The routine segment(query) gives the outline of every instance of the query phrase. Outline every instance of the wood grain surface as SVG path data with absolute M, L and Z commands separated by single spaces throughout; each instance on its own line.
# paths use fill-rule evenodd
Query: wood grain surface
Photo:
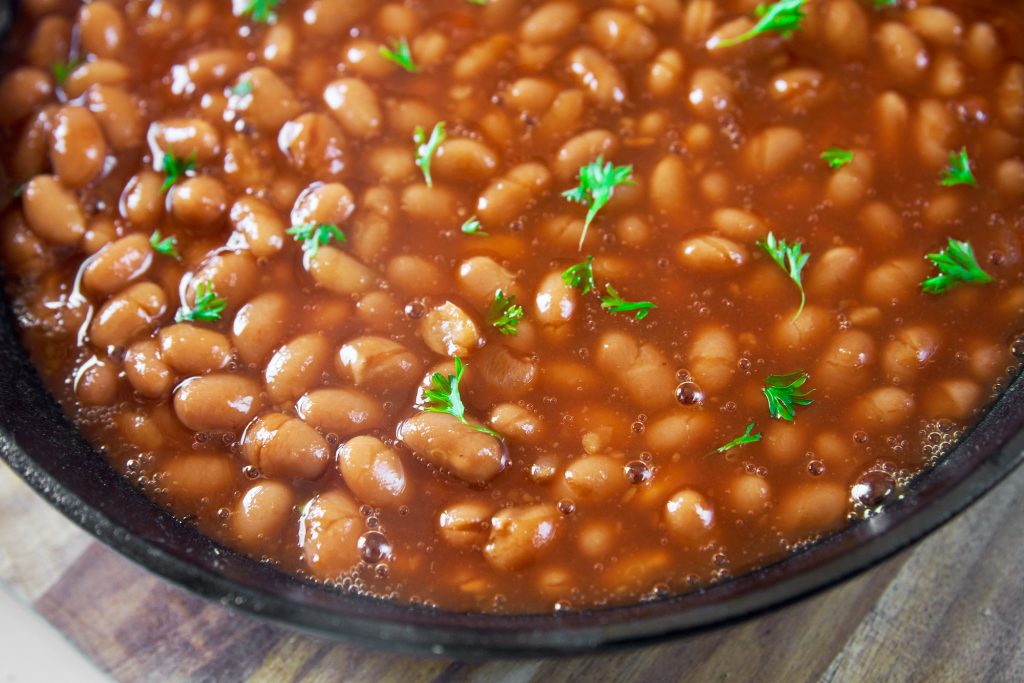
M 169 585 L 98 544 L 39 499 L 7 469 L 0 464 L 0 578 L 105 671 L 118 681 L 250 681 L 270 683 L 337 681 L 399 683 L 463 681 L 513 683 L 636 681 L 871 683 L 913 681 L 1018 683 L 1024 680 L 1024 471 L 1017 472 L 965 513 L 920 544 L 859 577 L 822 594 L 757 619 L 681 641 L 599 657 L 472 663 L 403 657 L 340 645 L 263 622 L 206 602 Z

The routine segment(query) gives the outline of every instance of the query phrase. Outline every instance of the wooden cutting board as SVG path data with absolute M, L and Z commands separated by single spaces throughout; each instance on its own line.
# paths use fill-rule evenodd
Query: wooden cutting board
M 1024 681 L 1024 470 L 1017 472 L 972 508 L 920 544 L 859 577 L 825 593 L 754 620 L 678 642 L 601 657 L 471 663 L 403 657 L 340 645 L 259 621 L 199 599 L 161 581 L 96 542 L 48 506 L 0 464 L 0 577 L 95 663 L 119 681 L 255 681 L 271 683 L 329 681 L 417 683 L 432 681 L 472 681 L 509 683 L 579 681 L 805 682 L 855 683 L 914 681 L 1017 683 Z

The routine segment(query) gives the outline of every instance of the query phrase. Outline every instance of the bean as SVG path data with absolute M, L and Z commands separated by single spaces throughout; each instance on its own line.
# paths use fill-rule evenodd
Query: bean
M 932 75 L 932 90 L 939 96 L 945 98 L 951 98 L 959 96 L 965 91 L 968 78 L 965 65 L 957 58 L 951 54 L 943 52 L 935 57 Z
M 905 14 L 904 21 L 911 29 L 927 41 L 939 46 L 952 47 L 958 46 L 962 41 L 964 32 L 963 25 L 959 17 L 953 11 L 939 7 L 916 7 Z
M 98 347 L 123 346 L 146 331 L 152 329 L 166 312 L 167 308 L 166 296 L 160 286 L 147 282 L 140 282 L 131 286 L 109 299 L 97 313 L 90 326 L 89 335 L 93 344 Z
M 228 366 L 233 356 L 233 349 L 227 337 L 215 331 L 187 323 L 180 323 L 161 329 L 158 335 L 160 346 L 161 358 L 177 372 L 188 375 L 206 374 L 216 370 L 223 370 Z
M 869 302 L 882 306 L 895 306 L 904 303 L 916 294 L 921 282 L 927 275 L 927 264 L 922 260 L 915 258 L 890 259 L 866 274 L 863 286 L 863 295 Z
M 53 84 L 48 74 L 42 69 L 24 66 L 16 68 L 8 72 L 0 82 L 0 100 L 6 104 L 0 115 L 0 124 L 7 126 L 22 120 L 34 112 L 53 96 Z
M 871 369 L 875 362 L 876 351 L 875 344 L 871 336 L 861 330 L 843 330 L 836 334 L 822 356 L 813 377 L 816 384 L 828 387 L 830 392 L 837 395 L 861 389 L 866 384 Z
M 829 249 L 813 262 L 808 278 L 807 287 L 812 297 L 817 299 L 834 300 L 845 298 L 855 289 L 863 266 L 863 257 L 860 249 L 854 247 L 842 246 Z
M 418 183 L 406 187 L 403 191 L 401 197 L 401 208 L 410 220 L 437 226 L 448 226 L 457 224 L 460 211 L 458 197 L 449 189 L 436 185 L 432 187 Z
M 524 114 L 535 117 L 540 116 L 548 110 L 560 92 L 559 85 L 552 80 L 533 77 L 526 77 L 518 80 L 509 85 L 505 93 L 505 102 Z
M 48 242 L 58 245 L 76 245 L 85 233 L 85 220 L 82 209 L 73 193 L 64 188 L 55 177 L 47 175 L 38 175 L 25 184 L 23 195 L 23 206 L 28 226 L 38 235 Z
M 651 409 L 669 406 L 675 401 L 674 395 L 675 383 L 674 372 L 668 361 L 659 349 L 651 344 L 642 344 L 630 335 L 620 332 L 607 332 L 599 340 L 596 352 L 597 365 L 603 371 L 612 375 L 626 391 L 633 402 L 642 407 Z
M 244 237 L 249 249 L 256 258 L 266 258 L 272 256 L 281 250 L 285 241 L 285 225 L 273 207 L 258 199 L 247 196 L 236 201 L 231 207 L 229 215 L 233 228 Z
M 402 462 L 397 453 L 377 438 L 369 436 L 356 436 L 339 447 L 337 454 L 339 470 L 346 484 L 359 500 L 370 505 L 386 507 L 393 507 L 401 505 L 408 500 L 412 493 Z
M 1012 130 L 1019 130 L 1024 124 L 1024 64 L 1017 62 L 1011 62 L 1004 70 L 997 87 L 996 106 L 1001 121 Z
M 451 415 L 440 413 L 421 412 L 401 422 L 398 428 L 398 437 L 418 456 L 427 462 L 448 472 L 463 481 L 479 483 L 489 481 L 495 477 L 506 467 L 507 457 L 501 442 L 493 436 L 480 432 Z
M 119 86 L 125 85 L 130 80 L 131 72 L 124 64 L 114 60 L 96 59 L 82 64 L 73 70 L 67 78 L 63 85 L 64 94 L 70 99 L 75 99 L 81 96 L 90 88 L 98 85 Z
M 306 113 L 286 123 L 281 127 L 277 137 L 278 147 L 295 169 L 301 173 L 318 178 L 337 179 L 344 175 L 349 165 L 348 158 L 349 152 L 347 140 L 338 123 L 324 114 L 316 113 Z
M 944 104 L 937 100 L 928 99 L 920 102 L 912 130 L 914 142 L 920 159 L 929 167 L 937 170 L 943 168 L 948 160 L 953 136 L 956 131 L 956 125 L 951 114 Z
M 379 391 L 390 389 L 404 391 L 415 385 L 421 364 L 415 355 L 398 342 L 383 337 L 365 336 L 350 341 L 340 347 L 336 360 L 336 368 L 339 376 L 357 386 Z
M 51 13 L 40 18 L 25 48 L 25 55 L 27 62 L 38 68 L 49 70 L 53 64 L 61 63 L 69 56 L 73 27 L 68 18 L 57 13 Z
M 764 514 L 772 506 L 771 486 L 766 478 L 752 474 L 745 474 L 734 477 L 729 483 L 725 491 L 728 496 L 734 512 L 741 515 L 752 516 Z
M 368 331 L 387 332 L 393 329 L 404 315 L 402 309 L 391 294 L 384 292 L 371 292 L 362 296 L 356 306 L 356 315 L 360 322 Z
M 880 152 L 893 158 L 897 158 L 903 148 L 905 139 L 908 135 L 907 129 L 909 124 L 910 114 L 909 106 L 904 98 L 897 93 L 889 91 L 881 94 L 875 99 L 873 110 L 879 142 L 878 147 Z
M 862 200 L 869 191 L 873 180 L 873 162 L 871 154 L 863 150 L 855 150 L 853 158 L 851 162 L 831 174 L 827 183 L 825 193 L 827 200 L 837 207 L 843 209 L 849 208 Z
M 144 397 L 154 399 L 160 399 L 170 395 L 175 379 L 174 371 L 165 363 L 161 357 L 158 343 L 150 338 L 133 343 L 125 352 L 124 369 L 126 378 L 134 390 Z
M 477 214 L 483 223 L 488 226 L 504 225 L 511 222 L 535 204 L 548 189 L 552 182 L 551 172 L 542 164 L 529 162 L 513 167 L 503 176 L 492 182 L 480 195 L 477 201 Z
M 577 86 L 586 93 L 594 103 L 603 108 L 610 108 L 622 105 L 628 99 L 628 91 L 625 79 L 616 67 L 596 49 L 588 46 L 574 48 L 567 56 L 568 69 L 575 78 Z
M 26 224 L 20 212 L 10 212 L 4 217 L 0 231 L 0 255 L 8 272 L 20 277 L 34 278 L 53 268 L 53 254 Z
M 535 383 L 539 374 L 538 363 L 529 348 L 525 354 L 514 353 L 507 345 L 493 344 L 482 349 L 478 356 L 475 367 L 479 370 L 479 376 L 485 381 L 489 392 L 498 397 L 507 398 L 521 397 L 527 395 Z
M 890 379 L 901 382 L 911 382 L 921 370 L 931 362 L 939 351 L 942 336 L 937 329 L 928 325 L 915 325 L 900 329 L 896 334 L 894 339 L 885 346 L 882 357 L 884 370 Z
M 287 484 L 271 481 L 264 481 L 250 487 L 238 502 L 230 518 L 230 528 L 233 540 L 250 552 L 258 553 L 262 556 L 268 555 L 268 546 L 272 548 L 278 544 L 293 512 L 293 492 Z
M 877 432 L 882 430 L 898 428 L 907 422 L 916 409 L 914 397 L 902 389 L 895 387 L 882 387 L 872 391 L 860 398 L 854 406 L 852 413 L 853 420 L 857 427 L 872 432 Z
M 412 255 L 399 255 L 390 260 L 386 269 L 387 281 L 398 291 L 412 296 L 432 294 L 440 294 L 445 285 L 446 277 L 436 265 L 425 257 Z
M 459 81 L 474 81 L 489 73 L 493 73 L 514 44 L 510 36 L 504 33 L 499 33 L 478 41 L 468 46 L 456 59 L 452 66 L 451 72 L 453 77 Z
M 704 495 L 691 488 L 685 488 L 676 492 L 666 503 L 664 509 L 664 523 L 675 541 L 687 544 L 697 542 L 705 538 L 715 524 L 715 511 L 713 507 Z
M 931 418 L 943 418 L 955 420 L 964 420 L 969 418 L 981 404 L 983 397 L 981 387 L 976 383 L 968 379 L 960 378 L 942 380 L 933 384 L 923 393 L 922 408 L 924 414 Z
M 849 505 L 849 494 L 843 486 L 830 482 L 813 483 L 795 487 L 783 496 L 777 510 L 778 525 L 787 540 L 791 542 L 833 530 L 844 523 Z
M 834 318 L 826 309 L 815 305 L 808 305 L 798 317 L 792 318 L 796 313 L 796 308 L 786 312 L 778 322 L 772 327 L 771 341 L 774 346 L 780 349 L 788 349 L 805 350 L 816 347 L 822 343 L 830 329 L 836 326 Z
M 997 166 L 995 172 L 995 184 L 998 191 L 1004 198 L 1015 201 L 1024 196 L 1024 163 L 1019 159 L 1006 159 Z
M 683 455 L 696 453 L 706 446 L 712 434 L 713 424 L 709 415 L 691 410 L 669 412 L 652 420 L 644 429 L 646 445 L 652 451 L 662 456 Z
M 899 22 L 885 22 L 876 30 L 875 39 L 882 60 L 886 68 L 886 73 L 899 83 L 912 84 L 923 76 L 929 65 L 929 57 L 925 44 L 908 28 Z
M 685 164 L 679 156 L 672 154 L 668 154 L 661 158 L 651 173 L 648 192 L 651 205 L 653 209 L 671 222 L 676 223 L 685 217 L 688 206 L 690 180 Z
M 588 32 L 591 38 L 600 48 L 614 57 L 627 62 L 638 62 L 650 58 L 656 49 L 658 42 L 655 34 L 632 14 L 623 11 L 610 9 L 601 9 L 591 14 L 587 23 Z
M 94 85 L 87 90 L 85 104 L 98 122 L 105 138 L 115 150 L 126 150 L 137 146 L 143 135 L 143 123 L 139 111 L 139 105 L 135 97 L 129 94 L 119 87 L 110 85 Z
M 264 134 L 276 134 L 284 123 L 301 113 L 301 105 L 291 87 L 273 71 L 265 67 L 259 66 L 242 73 L 238 79 L 243 82 L 249 82 L 252 86 L 248 93 L 232 95 L 228 106 L 247 125 Z
M 184 426 L 194 431 L 223 431 L 238 432 L 247 425 L 260 409 L 262 403 L 259 385 L 249 377 L 226 373 L 215 373 L 208 375 L 190 378 L 177 387 L 174 397 L 175 414 Z
M 172 152 L 179 158 L 184 159 L 194 156 L 195 162 L 201 166 L 213 160 L 221 151 L 220 135 L 210 123 L 198 118 L 174 118 L 152 122 L 147 133 L 147 139 L 154 158 L 154 170 L 161 171 L 163 167 L 163 158 L 165 153 Z
M 517 291 L 514 275 L 489 256 L 474 256 L 462 262 L 457 270 L 457 278 L 461 293 L 476 306 L 481 309 L 487 309 L 495 300 L 496 292 L 500 291 L 507 295 L 514 295 Z
M 730 77 L 723 72 L 712 68 L 697 68 L 691 77 L 688 100 L 698 115 L 707 118 L 716 118 L 727 110 L 734 108 L 736 96 L 735 85 Z
M 824 6 L 822 21 L 823 27 L 823 39 L 832 52 L 844 59 L 849 60 L 863 57 L 869 48 L 869 22 L 865 12 L 856 0 L 836 0 Z
M 484 182 L 491 178 L 497 170 L 498 157 L 489 147 L 478 141 L 467 138 L 449 138 L 439 146 L 433 157 L 432 170 L 438 178 L 458 182 Z
M 777 420 L 773 420 L 763 431 L 763 450 L 771 461 L 778 464 L 792 464 L 807 452 L 807 446 L 808 434 L 806 430 L 795 423 Z
M 328 246 L 320 248 L 315 259 L 310 259 L 308 263 L 308 269 L 317 285 L 335 294 L 346 295 L 367 292 L 375 288 L 378 279 L 376 273 L 346 253 L 333 247 Z
M 228 199 L 227 190 L 219 180 L 210 176 L 196 176 L 185 180 L 175 185 L 170 194 L 171 211 L 176 219 L 187 224 L 199 226 L 210 226 L 220 221 L 224 215 L 227 208 Z
M 477 547 L 482 548 L 486 542 L 490 533 L 491 519 L 494 510 L 492 505 L 482 501 L 468 500 L 449 505 L 440 514 L 438 518 L 438 530 L 442 539 L 450 545 L 459 548 Z
M 73 387 L 77 398 L 84 406 L 104 406 L 113 404 L 117 397 L 119 381 L 117 368 L 109 361 L 92 356 L 79 367 L 74 376 Z
M 560 333 L 567 333 L 569 329 L 567 325 L 573 318 L 576 312 L 578 304 L 577 290 L 564 282 L 560 271 L 551 271 L 540 281 L 534 300 L 536 312 L 535 320 L 547 330 Z
M 539 119 L 533 130 L 533 135 L 538 144 L 547 145 L 556 143 L 574 134 L 581 126 L 586 108 L 586 96 L 583 90 L 571 89 L 559 93 L 546 112 Z
M 857 216 L 862 232 L 874 242 L 877 246 L 888 247 L 894 246 L 900 242 L 904 233 L 903 223 L 901 217 L 894 209 L 884 202 L 872 202 L 863 208 Z
M 207 282 L 218 295 L 226 300 L 226 311 L 234 311 L 251 296 L 257 285 L 259 277 L 258 268 L 252 255 L 244 252 L 220 252 L 206 258 L 195 272 L 186 290 L 186 300 L 190 307 L 194 305 L 196 289 L 201 282 Z
M 748 211 L 735 208 L 716 209 L 711 215 L 711 225 L 715 230 L 731 240 L 740 241 L 755 241 L 766 236 L 769 231 L 767 224 L 758 216 Z
M 329 466 L 330 452 L 327 442 L 317 431 L 299 419 L 280 413 L 272 413 L 258 418 L 247 427 L 242 437 L 242 454 L 249 463 L 268 477 L 277 478 L 314 480 L 320 478 Z
M 82 283 L 87 289 L 100 295 L 109 295 L 121 290 L 134 281 L 146 274 L 153 260 L 153 253 L 148 240 L 144 235 L 135 233 L 127 236 L 106 245 L 95 256 L 88 260 L 83 269 Z
M 718 393 L 727 387 L 735 377 L 738 358 L 738 348 L 734 336 L 724 327 L 708 325 L 696 330 L 689 352 L 689 369 L 700 386 L 707 392 Z
M 421 338 L 430 349 L 438 354 L 452 356 L 465 356 L 472 350 L 482 345 L 482 338 L 476 323 L 463 309 L 450 301 L 446 302 L 428 311 L 421 321 L 419 328 Z
M 726 238 L 710 235 L 702 235 L 684 239 L 680 244 L 676 255 L 679 262 L 686 269 L 697 272 L 725 272 L 733 270 L 744 265 L 749 257 L 746 249 L 741 245 Z
M 807 149 L 807 143 L 799 129 L 783 126 L 773 126 L 764 129 L 752 136 L 742 149 L 742 161 L 748 173 L 758 176 L 773 176 L 784 172 L 796 164 Z
M 536 444 L 543 433 L 543 424 L 538 416 L 529 409 L 514 403 L 500 403 L 491 409 L 488 421 L 492 427 L 506 438 L 529 444 Z
M 293 310 L 284 294 L 271 291 L 259 295 L 240 308 L 234 318 L 232 328 L 232 342 L 241 361 L 248 365 L 260 364 L 281 341 L 287 332 Z
M 558 43 L 569 35 L 580 23 L 582 19 L 579 7 L 573 2 L 557 0 L 551 2 L 547 2 L 539 7 L 523 20 L 519 27 L 519 36 L 522 41 L 535 44 Z
M 299 417 L 313 426 L 326 432 L 333 433 L 343 438 L 380 427 L 383 423 L 385 414 L 378 402 L 365 393 L 351 389 L 328 389 L 316 389 L 307 393 L 297 401 L 295 408 Z
M 600 156 L 609 157 L 615 154 L 619 147 L 619 141 L 615 134 L 605 129 L 594 129 L 575 136 L 566 142 L 557 152 L 552 170 L 557 180 L 564 183 L 576 178 L 582 167 L 594 161 Z
M 157 476 L 160 486 L 164 490 L 172 505 L 180 512 L 187 510 L 192 514 L 200 508 L 216 509 L 221 501 L 231 492 L 236 474 L 236 470 L 227 454 L 183 453 L 171 457 L 160 466 Z
M 367 139 L 377 136 L 381 131 L 383 124 L 383 117 L 376 94 L 365 82 L 359 79 L 347 78 L 332 82 L 325 88 L 323 98 L 329 109 L 347 133 L 357 138 Z
M 998 34 L 992 25 L 984 22 L 980 22 L 971 25 L 967 32 L 964 47 L 964 54 L 967 61 L 976 68 L 983 71 L 993 71 L 998 64 L 1002 62 L 1004 53 Z
M 304 508 L 299 527 L 300 544 L 307 565 L 315 576 L 325 579 L 338 580 L 356 567 L 360 560 L 358 539 L 364 527 L 364 519 L 355 500 L 343 489 L 330 489 L 312 499 Z
M 499 511 L 492 517 L 490 534 L 484 550 L 485 559 L 496 568 L 508 571 L 519 571 L 535 563 L 544 551 L 553 545 L 559 530 L 559 513 L 553 505 L 546 504 L 507 507 Z
M 106 155 L 106 142 L 101 128 L 96 119 L 88 109 L 82 107 L 66 106 L 57 111 L 53 124 L 50 142 L 50 160 L 56 175 L 66 187 L 75 188 L 81 187 L 96 178 L 102 170 Z
M 156 222 L 162 216 L 164 208 L 164 202 L 161 188 L 163 181 L 159 175 L 151 171 L 144 170 L 130 179 L 121 195 L 119 202 L 119 212 L 127 220 L 138 228 L 144 228 Z
M 278 349 L 268 363 L 265 372 L 265 380 L 269 397 L 275 402 L 293 401 L 303 395 L 310 387 L 319 382 L 322 375 L 330 363 L 330 346 L 324 337 L 315 333 L 296 337 Z

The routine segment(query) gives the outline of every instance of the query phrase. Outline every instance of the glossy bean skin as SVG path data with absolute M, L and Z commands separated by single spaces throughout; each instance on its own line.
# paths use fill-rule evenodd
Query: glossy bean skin
M 265 481 L 252 486 L 239 501 L 230 519 L 232 534 L 238 543 L 252 552 L 266 552 L 266 548 L 274 546 L 292 515 L 293 497 L 291 489 L 285 484 L 273 481 Z
M 330 450 L 326 441 L 319 433 L 299 419 L 279 413 L 273 413 L 258 418 L 248 425 L 242 437 L 242 454 L 251 465 L 270 478 L 315 480 L 321 476 L 329 466 Z
M 310 571 L 320 578 L 335 580 L 352 570 L 359 560 L 357 542 L 363 526 L 363 519 L 357 504 L 344 489 L 333 489 L 320 494 L 311 500 L 300 520 L 300 545 Z
M 478 501 L 465 501 L 450 505 L 441 512 L 438 519 L 438 530 L 445 542 L 456 547 L 475 547 L 482 548 L 487 541 L 490 530 L 493 507 L 489 504 Z
M 506 465 L 506 455 L 500 441 L 494 437 L 476 430 L 450 415 L 437 413 L 421 412 L 402 422 L 399 427 L 398 436 L 417 456 L 467 482 L 486 482 L 499 475 Z
M 225 335 L 193 324 L 181 323 L 162 328 L 158 334 L 161 358 L 177 372 L 187 375 L 197 375 L 225 369 L 233 358 L 233 349 L 229 340 Z
M 271 358 L 266 366 L 265 379 L 268 394 L 272 400 L 278 402 L 293 401 L 301 396 L 312 386 L 319 381 L 321 375 L 330 364 L 331 348 L 326 339 L 319 334 L 314 333 L 297 337 L 280 347 Z
M 83 285 L 91 291 L 101 295 L 108 295 L 124 289 L 127 285 L 145 275 L 153 261 L 153 254 L 148 238 L 139 234 L 133 234 L 122 238 L 103 247 L 92 259 L 83 271 Z
M 557 512 L 553 506 L 544 505 L 505 508 L 494 515 L 491 521 L 491 532 L 484 550 L 485 556 L 492 565 L 507 571 L 515 571 L 528 566 L 537 560 L 538 556 L 553 542 L 556 537 L 560 526 Z
M 107 149 L 104 133 L 99 123 L 88 109 L 80 107 L 62 107 L 56 114 L 51 132 L 50 149 L 50 160 L 56 175 L 66 187 L 73 188 L 81 187 L 96 178 L 102 170 Z
M 658 349 L 649 344 L 638 344 L 636 340 L 623 333 L 607 333 L 599 342 L 596 358 L 599 367 L 618 376 L 629 392 L 631 399 L 643 407 L 654 408 L 670 405 L 674 398 L 673 394 L 675 383 L 668 361 Z
M 25 185 L 23 204 L 27 223 L 34 232 L 48 242 L 61 245 L 72 245 L 77 243 L 85 233 L 85 221 L 81 207 L 74 195 L 67 190 L 53 176 L 39 175 Z
M 319 429 L 345 437 L 374 429 L 383 424 L 384 412 L 379 404 L 366 394 L 352 389 L 317 389 L 303 395 L 296 403 L 296 412 L 299 417 Z
M 336 368 L 339 375 L 353 382 L 356 386 L 379 390 L 389 388 L 403 389 L 415 384 L 421 365 L 417 358 L 402 345 L 384 337 L 367 336 L 351 340 L 340 347 L 336 359 Z
M 346 484 L 359 500 L 375 506 L 398 506 L 408 501 L 412 493 L 402 462 L 397 453 L 375 437 L 367 436 L 358 436 L 349 440 L 339 447 L 337 454 L 338 468 Z
M 107 301 L 95 316 L 89 330 L 89 335 L 92 343 L 100 347 L 123 346 L 146 331 L 152 329 L 167 311 L 167 303 L 165 293 L 157 286 L 146 281 L 129 287 Z
M 179 385 L 174 394 L 174 410 L 180 422 L 193 431 L 229 431 L 240 432 L 256 414 L 262 403 L 260 386 L 250 378 L 224 373 L 215 374 L 191 378 Z
M 174 371 L 161 357 L 159 344 L 155 340 L 147 339 L 132 344 L 125 352 L 124 370 L 127 380 L 136 392 L 147 398 L 156 399 L 166 397 L 171 393 L 175 376 Z

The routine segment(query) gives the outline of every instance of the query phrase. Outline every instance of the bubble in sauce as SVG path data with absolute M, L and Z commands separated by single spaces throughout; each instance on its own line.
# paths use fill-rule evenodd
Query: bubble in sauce
M 360 554 L 362 560 L 371 565 L 375 565 L 389 558 L 392 552 L 392 546 L 389 540 L 382 532 L 375 530 L 364 532 L 357 541 L 357 548 Z

